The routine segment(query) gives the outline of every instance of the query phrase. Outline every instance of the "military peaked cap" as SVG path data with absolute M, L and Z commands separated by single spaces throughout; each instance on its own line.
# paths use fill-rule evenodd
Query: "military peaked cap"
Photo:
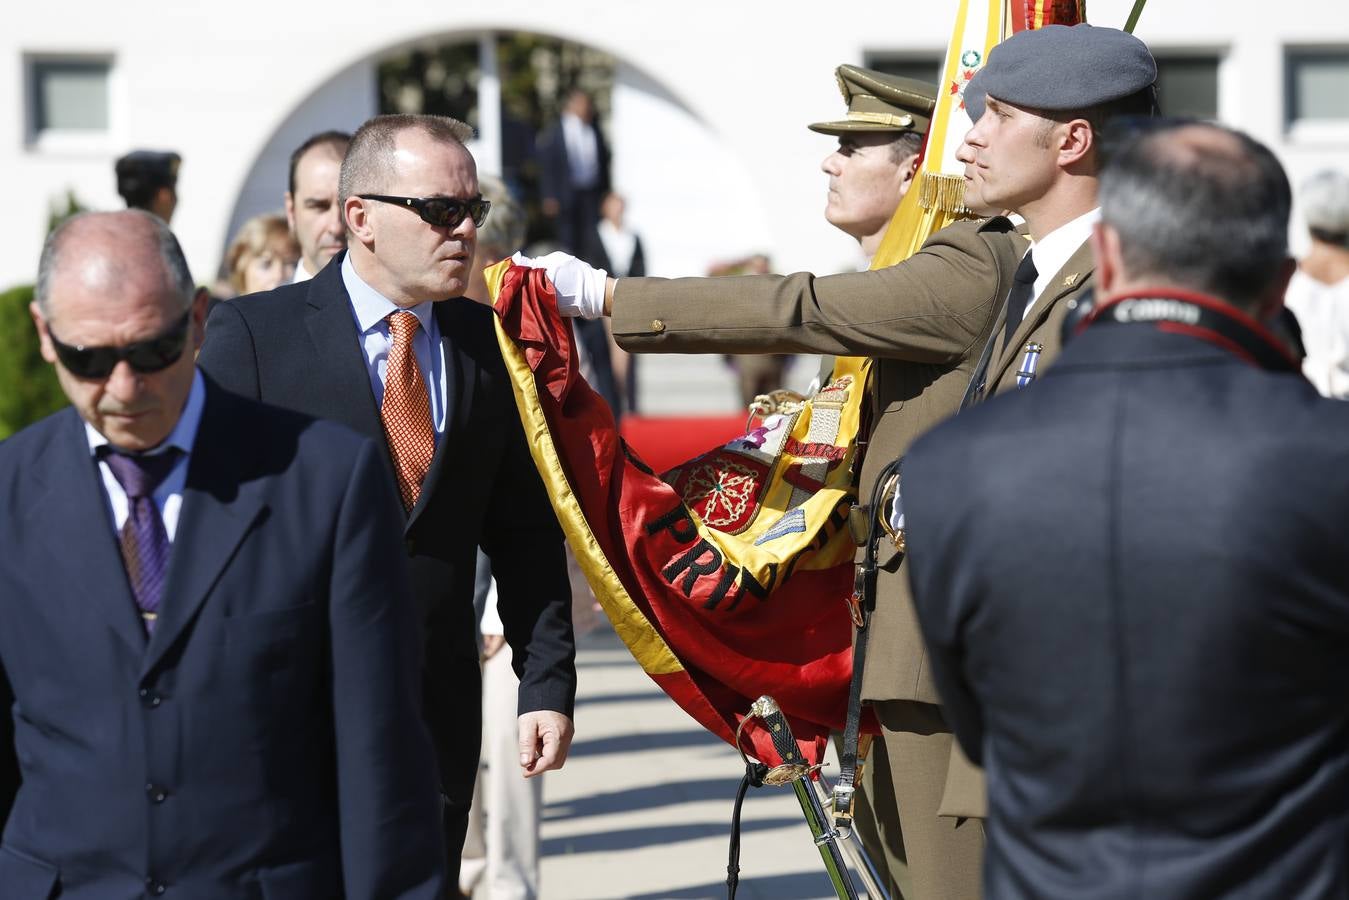
M 845 64 L 836 69 L 836 78 L 848 110 L 844 119 L 815 123 L 808 126 L 811 130 L 824 134 L 839 135 L 855 132 L 885 132 L 925 134 L 931 120 L 936 99 L 936 85 Z
M 119 194 L 123 195 L 166 187 L 175 187 L 181 159 L 178 153 L 138 150 L 127 154 L 116 161 L 115 168 Z

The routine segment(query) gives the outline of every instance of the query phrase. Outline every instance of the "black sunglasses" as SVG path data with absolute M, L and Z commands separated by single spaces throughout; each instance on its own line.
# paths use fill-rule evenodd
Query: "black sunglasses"
M 484 224 L 491 206 L 491 202 L 481 197 L 466 201 L 443 197 L 415 198 L 373 194 L 359 194 L 358 198 L 399 205 L 415 210 L 422 220 L 436 227 L 456 227 L 467 217 L 471 218 L 476 227 L 480 227 Z
M 100 379 L 109 376 L 119 361 L 124 360 L 138 373 L 148 374 L 160 371 L 175 363 L 182 355 L 186 346 L 191 310 L 189 310 L 170 328 L 156 337 L 119 347 L 107 346 L 90 347 L 66 344 L 57 339 L 48 325 L 48 333 L 57 356 L 63 367 L 77 377 L 89 379 Z

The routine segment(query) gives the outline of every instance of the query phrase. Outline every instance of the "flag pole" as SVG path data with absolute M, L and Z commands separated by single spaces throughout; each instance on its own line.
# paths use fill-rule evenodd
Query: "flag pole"
M 1133 34 L 1139 18 L 1147 0 L 1136 0 L 1123 29 L 1126 33 Z

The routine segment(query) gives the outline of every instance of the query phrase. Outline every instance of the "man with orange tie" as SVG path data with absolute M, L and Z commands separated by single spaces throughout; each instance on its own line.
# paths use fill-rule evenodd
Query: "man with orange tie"
M 457 871 L 479 756 L 481 693 L 472 602 L 476 547 L 488 553 L 499 590 L 499 609 L 521 680 L 519 703 L 520 761 L 525 777 L 562 766 L 570 743 L 576 679 L 568 581 L 560 531 L 530 457 L 494 334 L 492 312 L 479 304 L 442 302 L 460 296 L 469 280 L 477 234 L 491 207 L 480 195 L 474 159 L 464 145 L 470 129 L 445 117 L 396 115 L 372 118 L 356 132 L 341 166 L 339 201 L 348 233 L 348 250 L 310 281 L 219 304 L 210 317 L 199 365 L 229 391 L 345 424 L 378 440 L 408 516 L 404 534 L 412 589 L 423 618 L 425 712 L 440 763 L 449 871 Z

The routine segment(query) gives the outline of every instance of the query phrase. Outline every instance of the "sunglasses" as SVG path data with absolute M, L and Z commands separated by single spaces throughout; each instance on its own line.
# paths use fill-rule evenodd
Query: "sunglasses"
M 466 217 L 471 218 L 476 227 L 480 227 L 484 224 L 491 206 L 491 202 L 481 197 L 466 201 L 449 198 L 434 197 L 428 198 L 415 198 L 373 194 L 359 194 L 358 198 L 399 205 L 414 210 L 424 222 L 437 227 L 457 227 Z
M 66 344 L 57 339 L 48 326 L 48 333 L 58 359 L 65 369 L 79 378 L 99 379 L 108 377 L 119 361 L 125 360 L 136 373 L 147 374 L 161 371 L 179 360 L 186 346 L 191 313 L 189 309 L 180 320 L 158 336 L 119 347 L 105 346 L 90 347 Z

